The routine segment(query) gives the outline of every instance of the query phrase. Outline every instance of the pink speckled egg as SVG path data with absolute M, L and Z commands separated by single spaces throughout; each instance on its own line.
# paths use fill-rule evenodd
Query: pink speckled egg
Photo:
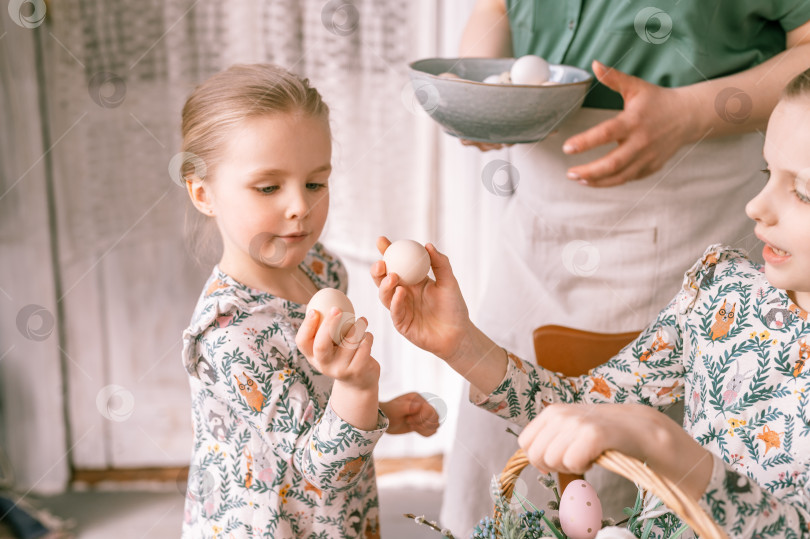
M 561 497 L 559 507 L 559 517 L 563 532 L 571 539 L 594 539 L 600 529 L 603 514 L 600 501 L 594 488 L 587 482 L 583 480 L 575 480 L 568 484 Z

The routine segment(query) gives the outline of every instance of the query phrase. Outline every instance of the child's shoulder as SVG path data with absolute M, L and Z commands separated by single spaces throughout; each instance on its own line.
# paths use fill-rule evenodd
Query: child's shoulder
M 742 273 L 747 273 L 751 271 L 760 272 L 760 266 L 750 259 L 748 254 L 745 250 L 736 248 L 722 244 L 712 244 L 706 248 L 703 254 L 686 273 L 687 276 L 694 275 L 705 274 L 720 268 L 730 268 L 731 271 L 738 271 Z
M 288 307 L 289 302 L 258 290 L 253 289 L 235 280 L 220 270 L 217 265 L 205 284 L 194 311 L 189 325 L 183 333 L 183 356 L 186 370 L 192 373 L 198 360 L 198 341 L 205 334 L 214 340 L 225 340 L 240 339 L 249 333 L 253 327 L 275 325 L 282 331 L 287 331 L 292 316 L 304 317 L 302 313 L 292 312 Z
M 684 307 L 693 305 L 697 297 L 700 293 L 733 281 L 737 283 L 752 282 L 765 279 L 760 266 L 750 259 L 747 251 L 722 244 L 713 244 L 706 248 L 702 256 L 685 272 L 682 289 L 687 303 Z
M 320 242 L 316 242 L 310 250 L 305 259 L 304 264 L 314 275 L 321 283 L 324 287 L 337 288 L 345 292 L 347 288 L 347 272 L 345 267 L 339 257 L 332 251 L 327 248 Z
M 287 301 L 262 291 L 251 288 L 235 280 L 220 270 L 217 265 L 207 280 L 191 317 L 191 322 L 186 332 L 198 335 L 212 327 L 222 329 L 238 325 L 248 318 L 258 315 L 281 319 L 289 316 L 288 309 L 283 308 Z

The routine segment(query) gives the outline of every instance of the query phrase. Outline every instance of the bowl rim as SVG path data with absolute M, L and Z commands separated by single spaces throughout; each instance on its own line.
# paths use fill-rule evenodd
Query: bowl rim
M 565 87 L 583 85 L 590 85 L 594 78 L 588 71 L 578 67 L 565 64 L 555 64 L 549 63 L 549 65 L 566 67 L 580 71 L 588 77 L 581 81 L 565 83 L 559 83 L 547 85 L 507 84 L 499 84 L 487 83 L 460 78 L 452 78 L 440 77 L 431 73 L 415 68 L 415 64 L 426 61 L 435 60 L 491 60 L 518 59 L 513 57 L 430 57 L 428 58 L 423 58 L 410 62 L 408 66 L 410 70 L 424 76 L 426 76 L 445 81 L 450 81 L 490 87 L 502 87 L 546 89 L 551 89 L 557 87 Z

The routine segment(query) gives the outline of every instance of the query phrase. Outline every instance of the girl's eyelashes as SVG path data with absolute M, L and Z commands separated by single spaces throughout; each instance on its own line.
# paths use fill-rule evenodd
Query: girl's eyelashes
M 810 193 L 808 193 L 808 174 L 801 172 L 794 177 L 794 186 L 790 193 L 794 194 L 802 203 L 810 204 Z M 767 167 L 761 170 L 766 176 L 769 180 L 771 176 L 771 170 Z
M 255 187 L 255 190 L 261 194 L 268 195 L 273 193 L 280 189 L 280 186 L 274 185 L 269 186 Z M 316 191 L 327 188 L 327 184 L 318 182 L 309 182 L 305 184 L 307 190 Z
M 794 182 L 794 187 L 793 192 L 802 203 L 810 204 L 810 197 L 808 191 L 808 179 L 807 174 L 803 171 L 796 175 Z

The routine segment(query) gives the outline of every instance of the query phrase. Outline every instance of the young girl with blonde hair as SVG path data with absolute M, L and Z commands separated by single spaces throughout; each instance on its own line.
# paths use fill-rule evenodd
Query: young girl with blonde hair
M 762 268 L 738 250 L 713 244 L 685 275 L 681 290 L 646 329 L 612 359 L 583 376 L 566 378 L 506 352 L 473 325 L 447 258 L 428 243 L 435 279 L 415 287 L 399 285 L 396 274 L 387 275 L 384 261 L 376 262 L 371 272 L 396 329 L 415 344 L 437 355 L 472 383 L 471 400 L 479 406 L 526 427 L 518 439 L 534 467 L 551 472 L 584 473 L 604 450 L 615 449 L 637 458 L 691 494 L 730 537 L 810 537 L 810 369 L 805 365 L 810 358 L 810 188 L 810 69 L 790 82 L 770 117 L 764 147 L 768 183 L 746 206 L 747 215 L 756 222 L 755 233 L 764 244 Z M 681 426 L 654 408 L 661 408 L 684 399 L 687 413 Z M 381 237 L 377 245 L 383 253 L 389 241 Z
M 236 65 L 214 76 L 196 88 L 185 104 L 182 123 L 184 161 L 181 172 L 194 207 L 215 222 L 222 240 L 222 256 L 204 287 L 189 326 L 183 334 L 183 363 L 190 376 L 194 441 L 182 537 L 258 537 L 291 538 L 380 537 L 378 506 L 372 451 L 383 432 L 432 434 L 438 426 L 438 415 L 420 395 L 411 392 L 386 403 L 378 403 L 379 365 L 371 355 L 372 335 L 364 332 L 367 321 L 360 317 L 344 339 L 331 339 L 341 333 L 342 314 L 334 307 L 330 313 L 312 312 L 305 318 L 305 306 L 316 291 L 329 286 L 346 292 L 346 271 L 339 259 L 318 241 L 328 215 L 331 144 L 328 108 L 310 83 L 275 65 Z

